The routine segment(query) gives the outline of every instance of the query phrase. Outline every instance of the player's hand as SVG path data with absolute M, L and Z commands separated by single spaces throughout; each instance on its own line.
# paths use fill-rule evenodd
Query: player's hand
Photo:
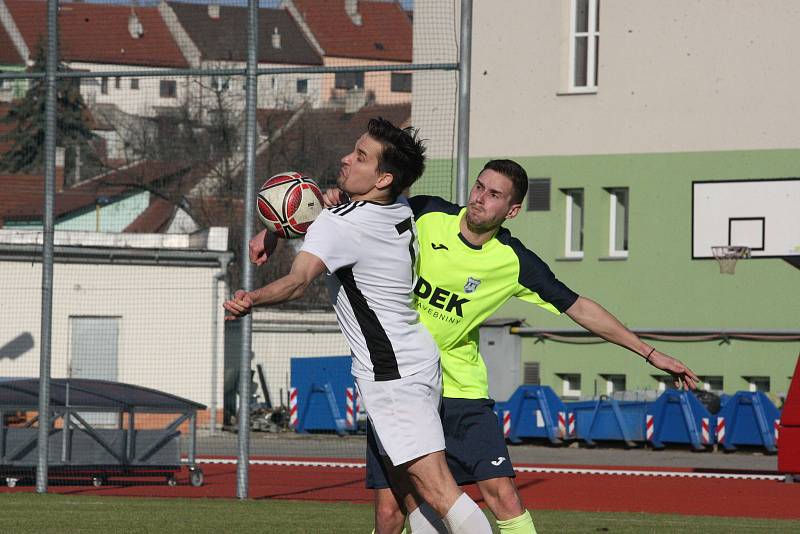
M 266 228 L 251 238 L 248 245 L 248 254 L 251 262 L 259 266 L 265 264 L 276 248 L 278 240 L 277 236 L 271 232 L 267 232 Z
M 242 290 L 235 291 L 234 297 L 223 304 L 224 309 L 228 311 L 231 315 L 225 317 L 225 320 L 235 320 L 252 312 L 253 303 L 252 299 L 246 291 Z
M 655 350 L 651 355 L 648 362 L 655 367 L 669 373 L 673 378 L 676 389 L 696 389 L 699 382 L 699 379 L 696 374 L 679 360 L 668 355 Z
M 338 188 L 328 188 L 323 194 L 323 203 L 326 208 L 332 207 L 341 204 L 347 200 L 346 195 Z

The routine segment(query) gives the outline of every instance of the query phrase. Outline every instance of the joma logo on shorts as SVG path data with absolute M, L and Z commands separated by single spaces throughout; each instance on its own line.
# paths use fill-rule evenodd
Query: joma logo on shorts
M 413 292 L 421 299 L 428 300 L 431 306 L 450 312 L 455 312 L 458 316 L 463 318 L 463 313 L 462 306 L 470 301 L 465 298 L 460 298 L 455 294 L 441 288 L 433 286 L 420 276 Z

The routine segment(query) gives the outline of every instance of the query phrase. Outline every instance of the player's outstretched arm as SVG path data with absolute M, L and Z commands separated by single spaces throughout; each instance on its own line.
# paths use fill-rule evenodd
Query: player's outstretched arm
M 248 245 L 248 254 L 251 262 L 259 266 L 265 264 L 276 248 L 278 239 L 275 234 L 264 229 L 251 238 Z
M 565 313 L 577 323 L 593 333 L 609 341 L 624 347 L 638 354 L 647 360 L 651 365 L 672 375 L 676 387 L 681 388 L 684 384 L 687 388 L 695 389 L 699 380 L 695 373 L 679 360 L 657 350 L 642 340 L 627 328 L 613 315 L 597 303 L 584 297 L 580 297 Z
M 263 287 L 250 292 L 242 290 L 236 291 L 234 298 L 225 302 L 223 306 L 231 315 L 225 317 L 225 320 L 235 320 L 250 313 L 253 307 L 274 305 L 301 297 L 311 281 L 325 271 L 325 265 L 320 259 L 312 254 L 301 251 L 296 257 L 288 274 Z

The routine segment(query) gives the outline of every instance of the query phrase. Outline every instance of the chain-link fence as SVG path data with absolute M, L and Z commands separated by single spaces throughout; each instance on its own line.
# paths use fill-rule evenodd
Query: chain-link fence
M 296 170 L 316 179 L 323 188 L 335 183 L 341 157 L 349 152 L 370 118 L 380 116 L 400 125 L 418 125 L 429 146 L 428 169 L 414 191 L 455 197 L 459 12 L 455 1 L 263 1 L 253 22 L 247 6 L 208 2 L 58 3 L 58 42 L 48 44 L 48 3 L 42 0 L 0 0 L 0 182 L 0 272 L 4 305 L 0 311 L 0 471 L 8 481 L 32 480 L 42 465 L 36 440 L 48 432 L 49 476 L 105 478 L 130 474 L 173 477 L 177 468 L 207 457 L 235 458 L 242 450 L 238 427 L 241 412 L 249 416 L 249 452 L 260 457 L 364 458 L 364 416 L 354 392 L 347 347 L 322 287 L 313 287 L 301 301 L 254 314 L 251 323 L 224 321 L 222 303 L 232 291 L 248 283 L 243 241 L 260 227 L 246 201 L 251 189 L 276 172 Z M 287 271 L 299 242 L 282 241 L 266 266 L 254 268 L 250 284 L 257 286 Z M 49 414 L 39 426 L 40 361 L 50 360 Z M 48 126 L 47 50 L 56 50 L 54 122 Z M 248 349 L 241 329 L 252 330 L 251 385 L 241 389 L 240 354 Z M 248 59 L 257 64 L 257 87 L 248 93 Z M 48 225 L 54 230 L 52 259 L 48 257 Z M 249 46 L 248 29 L 253 23 L 258 47 Z M 48 174 L 54 176 L 54 192 L 45 195 Z M 55 151 L 48 164 L 48 127 Z M 46 492 L 46 479 L 38 478 L 37 489 Z

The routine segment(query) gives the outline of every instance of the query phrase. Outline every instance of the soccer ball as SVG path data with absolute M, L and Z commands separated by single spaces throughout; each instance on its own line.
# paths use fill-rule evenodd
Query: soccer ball
M 257 210 L 259 217 L 269 231 L 282 238 L 291 239 L 299 238 L 304 236 L 309 226 L 323 209 L 323 203 L 321 190 L 313 180 L 296 172 L 284 172 L 273 176 L 264 182 L 257 196 Z

